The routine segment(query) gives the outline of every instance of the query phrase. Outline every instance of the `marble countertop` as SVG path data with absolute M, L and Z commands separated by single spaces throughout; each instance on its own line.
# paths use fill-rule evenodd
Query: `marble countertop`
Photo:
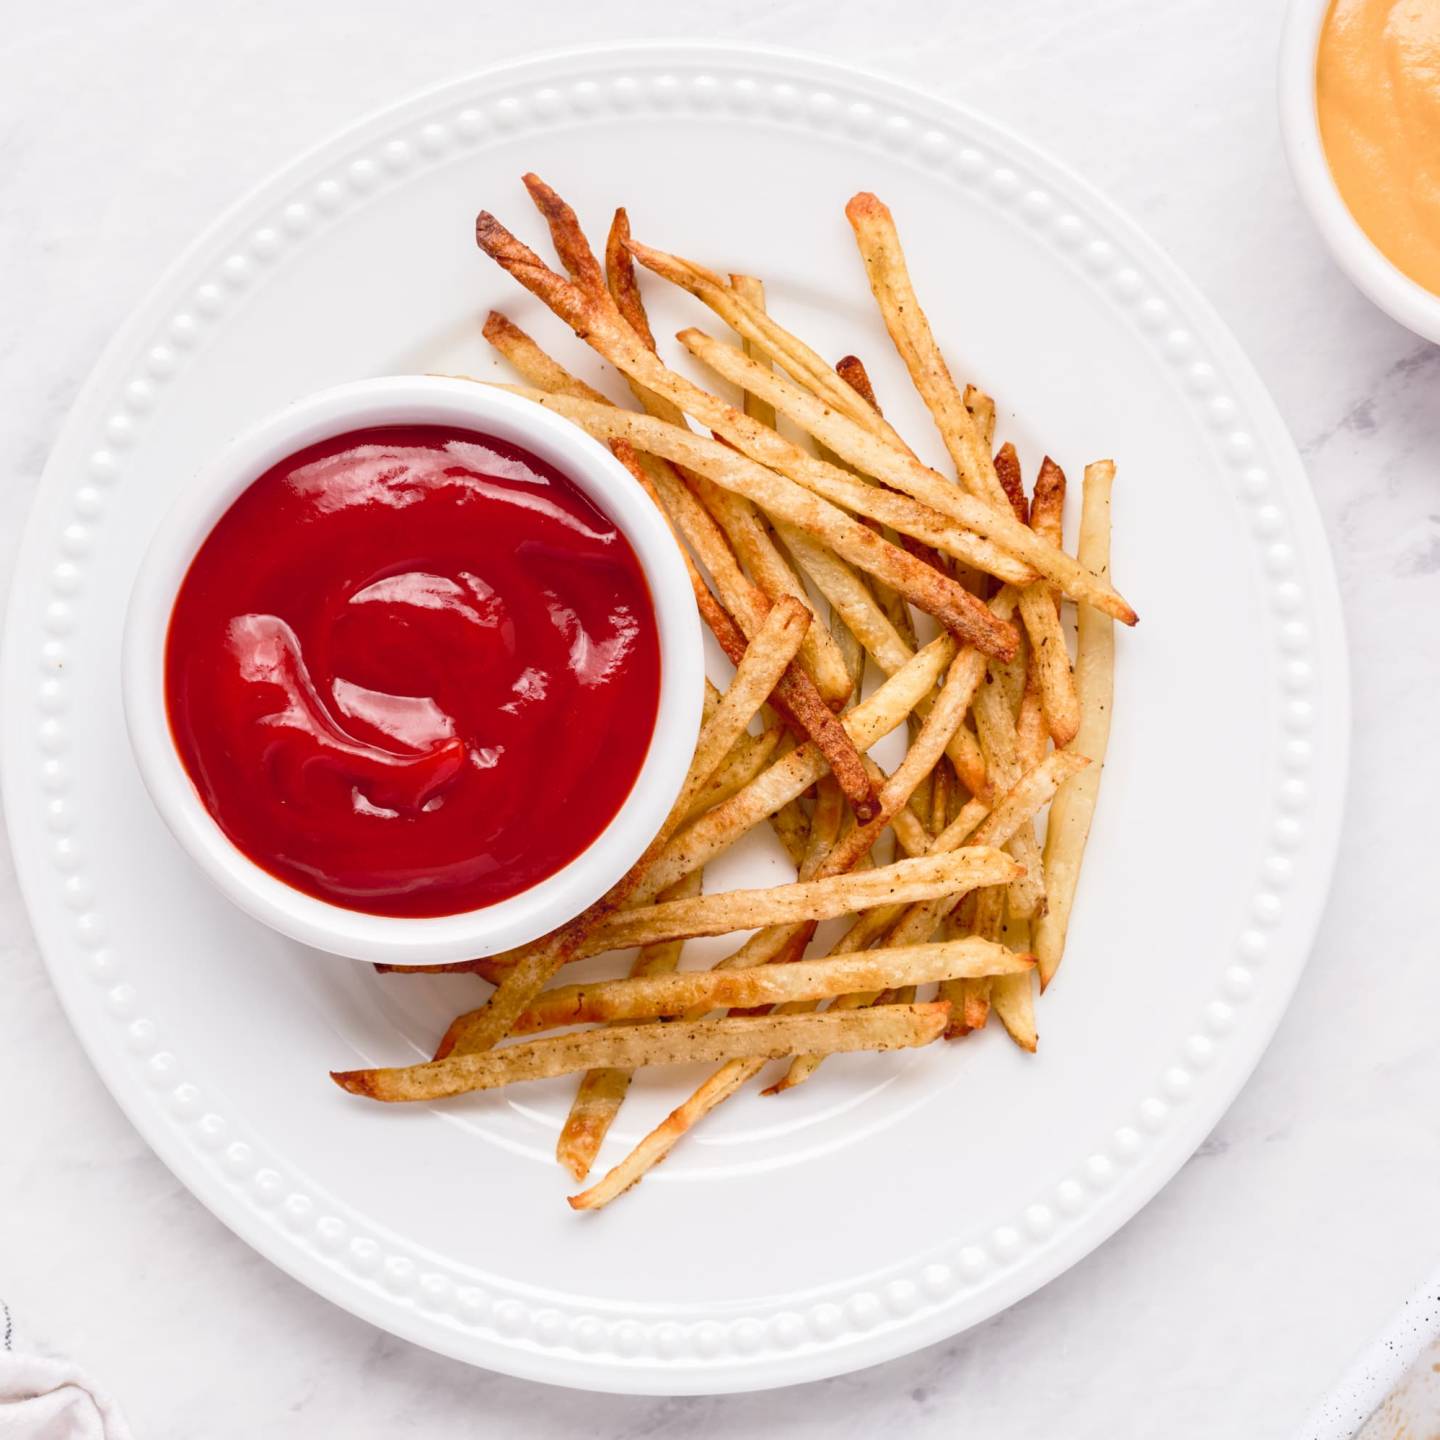
M 1292 1008 L 1254 1078 L 1194 1159 L 1139 1217 L 1080 1266 L 992 1322 L 937 1348 L 843 1379 L 750 1397 L 636 1400 L 551 1390 L 467 1368 L 392 1339 L 315 1297 L 246 1248 L 181 1188 L 126 1123 L 80 1053 L 47 983 L 6 856 L 0 857 L 0 1081 L 7 1139 L 0 1156 L 0 1292 L 39 1343 L 79 1358 L 122 1402 L 139 1436 L 372 1439 L 409 1434 L 673 1436 L 866 1435 L 1025 1437 L 1285 1437 L 1437 1258 L 1440 1062 L 1434 816 L 1440 769 L 1430 702 L 1440 693 L 1440 353 L 1374 311 L 1330 263 L 1293 193 L 1280 149 L 1272 82 L 1282 6 L 1274 0 L 1097 1 L 918 0 L 903 8 L 852 0 L 694 6 L 651 0 L 611 8 L 548 0 L 497 9 L 457 0 L 196 6 L 177 0 L 53 0 L 10 10 L 0 45 L 0 118 L 7 177 L 0 203 L 7 322 L 0 330 L 1 579 L 9 577 L 29 496 L 69 403 L 114 327 L 182 247 L 230 200 L 301 149 L 367 111 L 425 85 L 515 54 L 611 38 L 702 36 L 801 47 L 868 64 L 988 111 L 1070 162 L 1130 211 L 1200 284 L 1251 354 L 1303 451 L 1336 556 L 1350 630 L 1356 728 L 1347 831 L 1320 942 Z

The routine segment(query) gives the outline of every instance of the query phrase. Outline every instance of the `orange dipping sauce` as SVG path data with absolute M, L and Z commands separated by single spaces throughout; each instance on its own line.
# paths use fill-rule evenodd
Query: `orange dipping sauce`
M 1378 249 L 1401 271 L 1434 294 L 1440 295 L 1440 0 L 1332 0 L 1320 37 L 1316 78 L 1317 115 L 1323 145 L 1334 180 L 1348 209 Z

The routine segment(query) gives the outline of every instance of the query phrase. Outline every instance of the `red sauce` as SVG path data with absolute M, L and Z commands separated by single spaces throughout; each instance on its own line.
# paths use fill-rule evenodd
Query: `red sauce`
M 195 557 L 173 607 L 166 656 L 166 701 L 177 749 L 205 804 L 233 843 L 260 866 L 304 892 L 353 909 L 394 916 L 443 916 L 491 904 L 536 884 L 584 851 L 608 825 L 630 792 L 650 744 L 658 703 L 660 654 L 653 605 L 640 564 L 624 535 L 565 476 L 529 453 L 480 433 L 407 425 L 353 432 L 313 446 L 261 475 L 222 517 Z

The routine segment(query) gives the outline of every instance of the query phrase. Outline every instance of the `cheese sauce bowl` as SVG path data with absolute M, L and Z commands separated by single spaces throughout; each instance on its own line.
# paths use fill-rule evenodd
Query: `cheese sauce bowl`
M 122 662 L 124 708 L 131 744 L 145 786 L 170 831 L 201 869 L 240 909 L 298 942 L 333 953 L 396 966 L 448 963 L 492 954 L 536 939 L 598 899 L 634 863 L 661 825 L 684 780 L 700 723 L 704 678 L 701 628 L 685 564 L 667 522 L 631 475 L 606 449 L 571 423 L 517 396 L 464 380 L 402 375 L 344 385 L 295 402 L 238 437 L 183 494 L 156 533 L 138 572 L 126 618 Z M 597 833 L 546 874 L 498 899 L 449 912 L 442 897 L 429 911 L 389 899 L 370 904 L 328 895 L 248 843 L 216 805 L 217 787 L 197 772 L 193 734 L 185 738 L 172 704 L 176 649 L 181 597 L 193 591 L 208 544 L 241 510 L 236 504 L 288 464 L 343 438 L 374 431 L 429 433 L 500 442 L 496 451 L 477 451 L 512 467 L 514 454 L 537 461 L 533 476 L 555 471 L 588 515 L 598 511 L 625 543 L 636 595 L 648 590 L 654 654 L 658 650 L 658 683 L 652 665 L 635 713 L 654 713 L 647 747 L 626 742 L 634 779 L 626 792 L 613 774 L 600 776 L 611 749 L 604 736 L 581 735 L 593 756 L 550 802 L 579 810 L 587 775 L 607 780 L 613 800 L 596 812 Z M 270 756 L 267 731 L 252 752 L 238 757 L 216 737 L 213 716 L 202 726 L 197 740 L 211 748 L 211 766 L 239 765 L 257 790 L 276 784 L 276 812 L 293 837 L 307 826 L 286 812 L 293 795 L 308 796 L 318 772 L 331 817 L 342 823 L 349 764 L 396 763 L 396 754 L 376 740 L 376 700 L 416 708 L 406 688 L 386 695 L 338 680 L 328 687 L 312 682 L 306 655 L 270 645 L 258 695 L 244 694 L 237 725 L 276 725 L 286 752 L 272 772 L 256 756 Z M 323 524 L 301 525 L 286 519 L 283 541 L 299 551 L 295 569 L 326 560 Z M 556 786 L 540 755 L 528 753 L 510 788 Z M 416 793 L 405 819 L 423 827 L 438 803 L 428 789 Z M 472 806 L 490 777 L 451 767 Z M 355 723 L 337 726 L 332 699 L 352 704 L 362 701 Z M 356 789 L 357 825 L 375 825 L 378 810 Z M 462 751 L 480 773 L 493 763 L 492 755 L 466 741 Z M 316 707 L 317 724 L 292 724 L 298 698 Z M 588 638 L 583 632 L 569 645 L 572 664 L 584 665 Z M 536 575 L 538 604 L 562 585 Z M 278 616 L 241 614 L 240 621 L 266 620 L 290 634 Z M 353 736 L 367 731 L 364 703 L 372 705 L 369 748 Z M 447 597 L 421 594 L 414 601 L 428 611 Z M 472 513 L 484 523 L 490 501 L 481 497 Z M 255 654 L 235 650 L 240 666 L 255 664 Z M 460 744 L 453 729 L 442 745 L 453 751 Z M 450 814 L 445 835 L 451 844 L 458 830 Z M 397 551 L 396 571 L 416 563 Z M 276 680 L 275 655 L 284 661 L 283 685 Z M 519 508 L 542 508 L 527 491 Z M 401 767 L 418 757 L 401 744 Z M 528 555 L 510 573 L 534 570 Z M 288 859 L 290 848 L 278 841 L 275 854 Z M 222 648 L 217 665 L 229 664 L 230 651 Z M 225 643 L 238 643 L 233 620 Z M 279 711 L 265 702 L 284 695 Z M 239 595 L 235 611 L 251 609 Z
M 1282 136 L 1288 162 L 1301 198 L 1337 264 L 1370 300 L 1399 323 L 1429 341 L 1440 343 L 1440 298 L 1415 281 L 1387 257 L 1351 211 L 1332 171 L 1322 134 L 1318 87 L 1318 66 L 1332 0 L 1291 0 L 1281 38 L 1278 72 L 1278 97 Z

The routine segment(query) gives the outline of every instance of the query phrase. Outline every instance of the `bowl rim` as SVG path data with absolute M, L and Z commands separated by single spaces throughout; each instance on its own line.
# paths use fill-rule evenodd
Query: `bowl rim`
M 1440 343 L 1440 299 L 1401 271 L 1373 242 L 1347 207 L 1330 169 L 1321 138 L 1316 101 L 1316 68 L 1320 35 L 1333 0 L 1290 0 L 1280 41 L 1277 88 L 1282 139 L 1289 167 L 1302 200 L 1335 260 L 1361 292 L 1396 321 L 1429 341 Z
M 593 902 L 627 871 L 659 829 L 683 782 L 702 715 L 704 660 L 698 612 L 684 562 L 667 521 L 608 449 L 572 423 L 518 396 L 468 380 L 405 374 L 342 384 L 296 400 L 246 429 L 188 483 L 162 520 L 137 571 L 125 620 L 121 659 L 123 706 L 133 754 L 151 800 L 183 849 L 228 898 L 253 917 L 302 944 L 351 958 L 400 966 L 445 963 L 491 954 L 533 940 Z M 164 697 L 164 660 L 170 615 L 181 583 L 201 544 L 238 495 L 270 467 L 314 442 L 351 430 L 393 423 L 432 423 L 478 430 L 527 449 L 565 473 L 621 529 L 637 555 L 650 591 L 660 646 L 660 689 L 652 738 L 630 793 L 604 830 L 580 855 L 528 889 L 484 908 L 437 917 L 392 917 L 348 909 L 298 890 L 252 861 L 229 839 L 204 804 L 174 744 Z

